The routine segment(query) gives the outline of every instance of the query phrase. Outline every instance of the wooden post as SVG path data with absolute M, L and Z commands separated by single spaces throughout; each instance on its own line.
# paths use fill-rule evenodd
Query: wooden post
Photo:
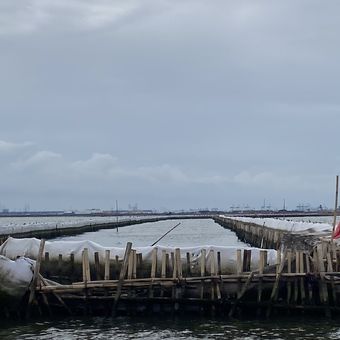
M 333 274 L 330 278 L 331 283 L 331 287 L 333 303 L 335 306 L 336 304 L 337 299 L 336 294 L 336 288 L 334 283 L 334 279 Z M 329 272 L 333 272 L 333 265 L 332 261 L 331 254 L 330 252 L 327 252 L 327 271 Z
M 201 269 L 201 277 L 205 276 L 206 266 L 206 249 L 202 249 L 201 252 L 201 263 L 200 261 L 201 265 L 200 267 Z
M 212 276 L 216 276 L 215 256 L 215 254 L 214 250 L 211 250 L 210 253 L 210 275 Z M 211 300 L 213 300 L 215 299 L 215 295 L 214 293 L 215 289 L 214 284 L 212 279 L 211 286 Z
M 313 295 L 313 291 L 311 283 L 308 281 L 307 285 L 308 289 L 308 297 L 309 303 L 312 303 Z M 305 255 L 306 267 L 306 273 L 311 273 L 311 271 L 310 260 L 309 255 L 306 251 Z
M 294 281 L 294 303 L 296 304 L 298 299 L 299 291 L 298 280 L 295 276 Z M 295 253 L 295 264 L 296 268 L 295 273 L 299 273 L 300 271 L 300 258 L 299 253 L 297 250 Z
M 154 279 L 156 277 L 157 263 L 157 255 L 158 249 L 156 246 L 154 249 L 153 247 L 152 254 L 152 258 L 151 275 L 151 279 Z
M 258 291 L 257 302 L 260 304 L 262 301 L 262 295 L 263 277 L 265 261 L 265 255 L 266 251 L 262 250 L 260 250 L 260 254 L 259 269 L 259 273 L 260 275 L 258 285 Z M 261 310 L 260 305 L 257 310 L 257 315 L 259 315 L 261 314 Z
M 136 275 L 142 277 L 143 271 L 142 257 L 142 253 L 138 253 L 138 255 L 136 252 L 136 271 L 137 271 Z M 140 273 L 140 275 L 137 274 Z
M 337 213 L 338 203 L 338 191 L 339 181 L 339 177 L 337 174 L 336 179 L 336 186 L 335 201 L 335 205 L 333 221 L 332 238 L 332 242 L 333 244 L 335 228 L 336 224 Z
M 182 265 L 180 249 L 176 247 L 175 252 L 175 256 L 177 268 L 177 271 L 178 279 L 181 280 L 183 279 Z M 176 291 L 175 296 L 176 300 L 179 300 L 181 297 L 185 288 L 185 284 L 182 282 L 180 282 L 180 283 L 176 285 Z M 176 302 L 174 306 L 174 310 L 179 310 L 180 307 L 179 302 Z
M 49 252 L 45 252 L 44 267 L 45 267 L 44 276 L 48 278 L 49 278 L 50 274 L 50 270 L 49 266 L 50 268 L 49 256 Z
M 250 272 L 251 270 L 251 250 L 249 250 L 245 249 L 244 252 L 243 267 L 243 271 L 246 272 Z
M 88 248 L 84 248 L 83 253 L 82 259 L 83 267 L 82 265 L 83 271 L 83 280 L 85 283 L 85 284 L 89 281 L 91 281 L 90 266 L 89 261 Z
M 292 270 L 292 253 L 289 249 L 287 252 L 287 272 L 290 274 Z M 290 304 L 291 296 L 292 286 L 290 281 L 288 281 L 287 284 L 287 302 L 288 306 Z
M 167 253 L 166 256 L 166 273 L 171 273 L 171 269 L 169 268 L 171 268 L 170 259 L 170 254 Z
M 182 264 L 180 250 L 181 249 L 177 248 L 175 250 L 175 255 L 176 259 L 177 267 L 178 278 L 181 279 L 183 278 L 182 268 Z
M 161 266 L 161 278 L 166 278 L 167 270 L 167 264 L 169 257 L 167 253 L 166 255 L 166 250 L 163 249 L 162 251 Z M 161 290 L 161 297 L 165 296 L 164 295 L 164 289 L 162 285 Z
M 71 253 L 70 256 L 70 272 L 71 272 L 70 276 L 71 282 L 74 282 L 75 281 L 75 277 L 74 272 L 75 272 L 74 267 L 75 269 L 74 260 L 74 253 Z
M 238 276 L 239 275 L 242 273 L 242 254 L 240 249 L 237 249 L 237 253 L 236 255 L 237 259 L 236 263 L 237 261 L 237 265 L 236 268 L 237 266 L 236 270 Z
M 319 244 L 318 243 L 316 253 L 317 251 L 318 265 L 320 273 L 319 290 L 320 299 L 321 303 L 325 305 L 325 313 L 327 317 L 331 317 L 331 313 L 328 305 L 329 303 L 328 296 L 328 292 L 327 285 L 325 281 L 325 270 L 323 256 L 323 249 L 322 244 Z
M 59 254 L 58 259 L 58 276 L 60 283 L 62 280 L 62 271 L 63 263 L 62 254 Z
M 217 264 L 218 268 L 217 271 L 217 275 L 221 275 L 222 274 L 222 270 L 221 257 L 221 252 L 217 252 Z
M 115 257 L 115 267 L 116 279 L 120 278 L 119 277 L 120 270 L 119 265 L 119 257 L 117 254 Z
M 283 255 L 283 259 L 281 261 L 281 252 L 277 262 L 281 262 L 280 263 L 279 267 L 277 267 L 276 279 L 274 284 L 273 287 L 269 303 L 266 314 L 267 318 L 269 318 L 271 312 L 272 306 L 273 301 L 276 301 L 278 297 L 279 287 L 279 283 L 283 269 L 284 269 L 286 255 L 287 251 L 285 251 Z
M 34 270 L 32 281 L 29 288 L 30 292 L 28 303 L 26 311 L 26 318 L 30 318 L 31 306 L 35 300 L 35 296 L 36 288 L 39 282 L 39 277 L 40 267 L 44 250 L 45 244 L 45 240 L 41 238 L 38 254 L 37 260 L 35 265 Z
M 127 275 L 127 279 L 130 280 L 132 279 L 133 265 L 133 254 L 132 252 L 134 251 L 131 251 L 129 256 L 128 263 Z
M 161 278 L 166 278 L 166 262 L 167 256 L 166 258 L 167 253 L 166 255 L 166 250 L 162 250 L 161 268 Z
M 99 257 L 99 253 L 97 252 L 95 252 L 94 255 L 95 264 L 95 268 L 96 280 L 101 280 L 100 267 Z
M 187 252 L 186 255 L 186 265 L 187 273 L 186 271 L 187 277 L 189 277 L 191 276 L 191 257 L 190 252 Z
M 136 250 L 132 250 L 133 259 L 133 263 L 132 278 L 135 279 L 137 278 L 137 255 Z
M 174 253 L 175 252 L 171 252 L 172 265 L 173 277 L 172 275 L 173 279 L 177 278 L 177 264 L 176 257 Z
M 301 303 L 304 304 L 306 299 L 305 287 L 304 282 L 304 277 L 301 277 L 300 280 L 300 285 L 301 299 Z M 301 251 L 299 255 L 300 255 L 300 273 L 305 273 L 304 264 L 304 253 Z
M 201 256 L 200 267 L 201 277 L 203 277 L 205 276 L 206 266 L 206 249 L 202 249 L 201 252 Z M 204 280 L 201 280 L 201 289 L 200 296 L 201 300 L 203 299 L 204 295 Z
M 255 271 L 251 271 L 247 278 L 247 280 L 244 285 L 242 289 L 243 290 L 238 291 L 236 300 L 232 306 L 230 310 L 228 315 L 229 317 L 233 317 L 235 311 L 238 303 L 244 295 L 248 289 L 249 286 L 253 278 L 255 273 L 259 271 L 260 270 L 253 270 Z
M 277 262 L 276 269 L 276 273 L 279 273 L 280 269 L 281 261 L 281 251 L 279 250 L 277 250 Z M 285 261 L 285 258 L 282 260 Z
M 115 316 L 116 311 L 118 302 L 120 297 L 122 286 L 126 273 L 128 265 L 128 262 L 132 246 L 132 242 L 128 242 L 126 246 L 123 262 L 120 273 L 117 288 L 116 294 L 114 298 L 114 302 L 112 308 L 112 316 Z
M 110 278 L 110 250 L 105 250 L 105 261 L 104 276 L 104 280 L 109 280 Z

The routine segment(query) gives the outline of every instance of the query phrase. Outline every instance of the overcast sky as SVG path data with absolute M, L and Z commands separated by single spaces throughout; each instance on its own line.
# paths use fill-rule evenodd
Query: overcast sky
M 299 204 L 334 206 L 335 174 L 340 173 L 340 1 L 307 1 L 147 0 L 30 0 L 24 1 L 0 0 L 0 208 L 21 209 L 56 209 L 113 208 L 117 199 L 121 208 L 137 203 L 139 208 L 149 209 L 228 208 L 235 205 L 259 208 L 264 200 L 274 208 L 282 208 L 284 198 L 288 208 L 293 209 Z

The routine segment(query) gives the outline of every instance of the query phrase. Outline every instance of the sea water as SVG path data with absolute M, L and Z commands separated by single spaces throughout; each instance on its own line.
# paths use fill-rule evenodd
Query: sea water
M 202 318 L 187 316 L 168 318 L 153 315 L 142 317 L 119 317 L 114 319 L 99 317 L 85 317 L 63 318 L 33 321 L 25 323 L 17 322 L 0 321 L 0 339 L 66 339 L 190 339 L 329 339 L 340 339 L 340 320 L 330 320 L 322 318 L 290 317 L 284 315 L 274 316 L 269 320 L 234 320 L 214 318 Z M 64 240 L 80 240 L 89 239 L 105 246 L 125 247 L 126 242 L 130 241 L 136 246 L 145 246 L 153 243 L 179 222 L 182 223 L 156 244 L 168 246 L 195 246 L 199 245 L 246 246 L 236 238 L 235 234 L 208 219 L 195 219 L 193 220 L 171 220 L 134 225 L 110 230 L 106 229 L 91 233 L 85 233 L 77 236 L 58 238 Z

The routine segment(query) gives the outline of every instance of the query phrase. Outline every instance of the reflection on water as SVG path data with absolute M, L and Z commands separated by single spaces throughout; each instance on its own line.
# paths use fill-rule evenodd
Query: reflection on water
M 188 220 L 169 220 L 150 223 L 145 223 L 119 228 L 118 232 L 114 229 L 107 229 L 94 232 L 90 232 L 75 236 L 59 238 L 55 240 L 91 240 L 104 246 L 125 247 L 127 242 L 132 242 L 134 246 L 148 246 L 152 244 L 174 226 L 180 222 L 179 226 L 161 240 L 158 245 L 179 247 L 205 245 L 226 246 L 245 246 L 245 244 L 239 241 L 235 233 L 220 226 L 211 219 L 190 219 Z
M 4 325 L 0 331 L 0 339 L 66 339 L 190 339 L 340 339 L 340 328 L 337 322 L 317 319 L 303 319 L 291 321 L 286 320 L 262 321 L 242 321 L 195 319 L 182 318 L 164 319 L 157 317 L 157 321 L 151 318 L 126 318 L 122 317 L 114 319 L 97 318 L 83 318 L 48 321 L 17 325 Z

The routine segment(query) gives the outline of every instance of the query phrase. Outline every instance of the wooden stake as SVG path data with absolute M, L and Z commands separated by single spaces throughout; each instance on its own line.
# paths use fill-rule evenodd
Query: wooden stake
M 132 278 L 133 266 L 133 254 L 131 250 L 128 261 L 127 278 L 129 280 L 133 279 Z
M 201 277 L 203 277 L 205 276 L 206 268 L 206 249 L 202 249 L 201 252 L 201 256 L 200 267 Z M 201 286 L 200 297 L 202 301 L 204 297 L 204 280 L 201 280 Z
M 182 268 L 182 264 L 180 250 L 181 249 L 177 248 L 175 250 L 175 255 L 176 259 L 177 267 L 178 278 L 181 279 L 183 278 Z
M 95 268 L 96 280 L 101 280 L 100 267 L 99 257 L 99 253 L 97 252 L 95 252 L 94 255 L 95 264 Z
M 331 317 L 331 313 L 329 307 L 328 292 L 327 285 L 325 281 L 325 270 L 323 256 L 323 249 L 322 244 L 318 244 L 316 249 L 318 261 L 318 265 L 320 273 L 319 289 L 320 299 L 321 303 L 325 305 L 325 313 L 327 317 Z
M 50 269 L 49 252 L 45 252 L 44 266 L 45 268 L 44 274 L 48 279 L 50 275 L 50 270 L 48 269 Z
M 313 291 L 311 283 L 308 280 L 307 288 L 308 286 L 308 295 L 309 303 L 312 303 L 313 295 Z M 311 272 L 310 261 L 309 254 L 307 253 L 305 253 L 306 267 L 306 273 L 310 273 Z
M 71 282 L 74 282 L 75 281 L 75 277 L 74 272 L 75 272 L 74 267 L 75 269 L 74 260 L 74 253 L 71 253 L 70 256 L 70 273 L 71 271 L 70 278 Z
M 332 243 L 334 239 L 334 235 L 335 229 L 337 216 L 338 200 L 338 191 L 339 181 L 339 177 L 337 174 L 336 179 L 336 185 L 335 202 L 334 214 L 333 221 L 332 238 Z
M 119 257 L 117 254 L 115 257 L 115 272 L 116 276 L 115 276 L 118 280 L 119 276 L 120 270 L 119 266 L 120 267 L 119 261 Z
M 186 255 L 186 269 L 187 269 L 186 273 L 187 275 L 185 276 L 190 277 L 191 275 L 191 257 L 190 252 L 187 252 Z
M 216 276 L 215 256 L 215 254 L 214 250 L 211 250 L 210 253 L 210 275 L 212 276 Z M 215 283 L 211 282 L 211 300 L 213 300 L 215 299 L 215 295 L 214 293 L 215 289 L 214 284 Z
M 222 270 L 221 257 L 221 252 L 217 252 L 217 265 L 218 267 L 217 274 L 220 275 L 222 274 Z
M 28 303 L 26 311 L 26 318 L 30 318 L 31 309 L 31 305 L 32 305 L 35 298 L 36 288 L 39 282 L 39 278 L 40 268 L 41 263 L 44 250 L 45 242 L 43 238 L 40 242 L 40 243 L 37 260 L 35 265 L 34 270 L 32 281 L 29 288 L 30 292 Z
M 161 268 L 161 278 L 166 278 L 166 262 L 167 256 L 166 258 L 167 253 L 166 255 L 166 250 L 162 250 Z
M 123 262 L 120 273 L 117 288 L 116 294 L 114 298 L 114 302 L 112 308 L 112 313 L 111 311 L 112 316 L 115 316 L 116 311 L 121 292 L 122 286 L 126 273 L 128 265 L 128 262 L 132 246 L 132 242 L 128 242 L 126 246 Z
M 88 248 L 84 248 L 82 255 L 83 255 L 82 258 L 83 280 L 85 283 L 89 281 L 91 281 L 90 267 L 89 263 Z
M 176 257 L 174 253 L 175 252 L 171 252 L 172 266 L 173 276 L 172 274 L 173 279 L 177 278 L 177 262 Z
M 302 276 L 300 279 L 300 285 L 301 299 L 301 303 L 304 304 L 305 302 L 306 296 L 304 283 L 304 279 Z M 304 273 L 305 272 L 304 267 L 304 253 L 301 251 L 299 255 L 300 255 L 300 273 Z
M 59 254 L 58 259 L 58 275 L 60 283 L 62 279 L 61 275 L 62 271 L 63 264 L 62 255 L 63 254 Z
M 290 274 L 292 271 L 292 254 L 290 250 L 288 250 L 287 253 L 287 272 Z M 290 281 L 288 281 L 287 284 L 287 304 L 289 305 L 291 298 L 292 285 Z
M 136 279 L 137 275 L 137 255 L 136 250 L 132 250 L 133 260 L 133 265 L 132 278 L 135 279 Z
M 104 276 L 104 280 L 109 280 L 110 278 L 110 250 L 105 250 L 105 263 Z
M 281 262 L 281 255 L 280 258 L 280 264 L 278 268 L 277 269 L 277 273 L 275 282 L 273 286 L 272 292 L 270 298 L 270 302 L 268 306 L 266 314 L 267 318 L 269 318 L 271 311 L 272 306 L 272 302 L 277 300 L 278 297 L 279 285 L 280 280 L 282 272 L 284 268 L 286 255 L 286 250 L 283 255 L 283 259 Z
M 260 250 L 260 254 L 259 269 L 259 274 L 261 275 L 263 275 L 265 262 L 265 255 L 266 251 Z M 262 300 L 262 292 L 263 280 L 262 276 L 259 278 L 258 287 L 258 291 L 257 302 L 260 304 Z M 261 309 L 259 306 L 257 310 L 257 315 L 260 315 L 261 313 Z
M 238 275 L 242 273 L 242 254 L 240 249 L 237 249 L 236 258 L 237 256 L 237 266 L 236 271 Z
M 157 256 L 158 248 L 156 247 L 154 248 L 153 248 L 152 252 L 152 256 L 151 273 L 151 279 L 154 279 L 156 277 L 157 263 Z
M 296 304 L 298 299 L 299 291 L 298 280 L 295 276 L 294 281 L 294 303 Z M 297 250 L 295 253 L 295 264 L 296 268 L 295 273 L 299 273 L 300 271 L 300 258 L 299 253 Z
M 333 302 L 334 306 L 336 303 L 337 298 L 336 295 L 336 288 L 334 282 L 334 278 L 332 275 L 330 279 L 331 281 L 331 287 Z M 328 251 L 327 256 L 327 271 L 329 272 L 333 272 L 333 268 L 331 255 Z

